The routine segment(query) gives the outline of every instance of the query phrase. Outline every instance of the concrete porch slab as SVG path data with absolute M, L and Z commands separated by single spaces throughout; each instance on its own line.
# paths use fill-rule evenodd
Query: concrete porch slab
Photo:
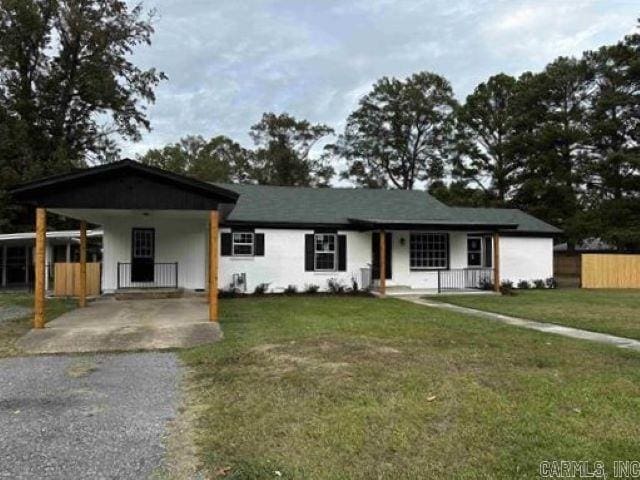
M 158 299 L 148 300 L 116 300 L 112 298 L 103 298 L 91 303 L 85 308 L 69 312 L 48 323 L 44 329 L 32 330 L 18 341 L 18 347 L 31 354 L 73 353 L 150 350 L 193 347 L 218 341 L 223 337 L 218 323 L 207 322 L 207 303 L 201 298 Z

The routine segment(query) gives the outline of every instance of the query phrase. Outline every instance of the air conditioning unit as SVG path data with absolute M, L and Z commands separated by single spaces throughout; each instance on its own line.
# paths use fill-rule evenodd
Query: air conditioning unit
M 232 280 L 231 289 L 242 292 L 246 292 L 247 290 L 246 273 L 234 273 L 232 276 Z

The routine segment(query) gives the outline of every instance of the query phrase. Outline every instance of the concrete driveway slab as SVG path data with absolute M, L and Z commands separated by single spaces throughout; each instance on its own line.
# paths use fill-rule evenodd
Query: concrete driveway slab
M 174 299 L 116 300 L 112 298 L 102 298 L 90 303 L 86 308 L 73 310 L 48 323 L 45 329 L 32 330 L 18 341 L 18 346 L 27 353 L 36 354 L 152 350 L 192 347 L 217 341 L 223 336 L 218 324 L 207 320 L 207 303 L 200 297 Z
M 126 479 L 163 478 L 166 434 L 169 422 L 175 417 L 182 369 L 173 353 L 155 352 L 117 355 L 23 357 L 0 360 L 0 478 L 21 479 Z

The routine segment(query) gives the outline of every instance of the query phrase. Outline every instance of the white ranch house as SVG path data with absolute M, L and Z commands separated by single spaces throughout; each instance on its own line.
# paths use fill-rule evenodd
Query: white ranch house
M 125 160 L 18 186 L 12 193 L 16 201 L 71 218 L 97 225 L 103 232 L 102 293 L 111 293 L 126 289 L 171 288 L 198 291 L 236 288 L 250 293 L 261 283 L 271 292 L 280 292 L 291 285 L 303 292 L 310 284 L 326 290 L 330 278 L 350 287 L 353 282 L 385 292 L 392 287 L 417 290 L 441 290 L 483 288 L 502 280 L 514 281 L 545 279 L 553 276 L 553 238 L 560 230 L 518 210 L 448 207 L 423 191 L 286 187 L 206 183 Z M 381 250 L 386 261 L 380 262 Z

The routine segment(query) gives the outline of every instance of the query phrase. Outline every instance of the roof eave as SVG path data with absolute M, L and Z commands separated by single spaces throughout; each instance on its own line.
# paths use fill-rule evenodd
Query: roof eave
M 107 173 L 115 170 L 127 168 L 148 174 L 163 178 L 172 182 L 184 185 L 201 191 L 209 194 L 213 194 L 225 200 L 235 203 L 240 196 L 237 192 L 223 188 L 213 184 L 173 173 L 165 170 L 140 163 L 130 159 L 124 159 L 119 161 L 99 166 L 76 170 L 67 173 L 51 176 L 49 176 L 26 183 L 14 186 L 9 192 L 10 196 L 20 202 L 20 197 L 27 196 L 32 192 L 54 186 L 64 183 L 76 181 L 83 178 L 93 176 L 100 173 Z

